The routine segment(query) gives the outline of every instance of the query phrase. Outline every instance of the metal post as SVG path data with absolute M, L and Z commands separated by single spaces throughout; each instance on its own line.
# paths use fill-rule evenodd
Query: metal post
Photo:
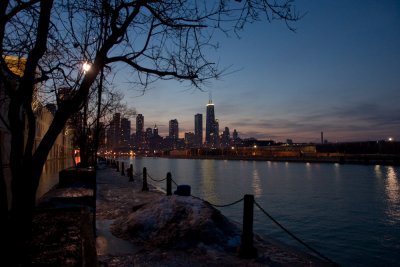
M 133 164 L 130 164 L 129 172 L 128 176 L 129 174 L 129 181 L 132 182 L 134 181 L 133 176 Z
M 250 259 L 248 258 L 253 258 L 257 257 L 257 251 L 255 247 L 253 245 L 253 218 L 254 196 L 252 195 L 245 195 L 244 198 L 243 222 L 243 230 L 241 238 L 241 244 L 239 250 L 239 255 L 240 257 Z
M 96 222 L 97 202 L 97 172 L 94 172 L 94 181 L 93 198 L 93 219 L 92 224 L 94 235 L 94 237 L 97 237 L 96 228 Z
M 121 176 L 125 176 L 124 163 L 125 162 L 121 162 Z
M 168 196 L 172 195 L 172 191 L 171 187 L 172 181 L 171 173 L 169 172 L 168 171 L 166 179 L 167 181 L 167 196 Z
M 119 172 L 119 161 L 116 161 L 116 171 Z
M 147 182 L 147 170 L 145 166 L 143 169 L 143 182 L 142 191 L 149 191 L 149 190 Z

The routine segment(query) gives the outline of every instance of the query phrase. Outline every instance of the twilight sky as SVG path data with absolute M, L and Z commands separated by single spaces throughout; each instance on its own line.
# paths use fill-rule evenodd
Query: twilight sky
M 226 127 L 237 130 L 242 138 L 252 137 L 280 141 L 291 139 L 295 142 L 319 142 L 320 132 L 324 131 L 324 138 L 331 142 L 378 140 L 390 138 L 400 141 L 400 0 L 295 0 L 297 8 L 302 13 L 307 13 L 300 21 L 292 25 L 297 29 L 296 33 L 289 30 L 284 23 L 277 21 L 272 23 L 258 22 L 247 26 L 239 39 L 235 37 L 215 36 L 221 46 L 213 59 L 222 67 L 230 66 L 230 70 L 234 72 L 208 84 L 203 92 L 173 81 L 156 83 L 143 95 L 123 83 L 117 85 L 120 90 L 124 92 L 127 103 L 144 115 L 145 127 L 153 127 L 156 122 L 162 136 L 167 135 L 169 119 L 178 119 L 181 138 L 188 131 L 194 132 L 194 115 L 202 112 L 204 128 L 206 107 L 211 91 L 216 114 L 221 132 Z M 135 129 L 135 119 L 131 117 L 133 130 Z

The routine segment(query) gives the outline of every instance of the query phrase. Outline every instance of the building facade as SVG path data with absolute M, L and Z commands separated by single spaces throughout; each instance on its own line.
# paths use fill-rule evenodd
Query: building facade
M 131 148 L 131 122 L 129 119 L 121 117 L 121 113 L 115 113 L 107 131 L 107 146 L 108 150 L 111 150 L 115 152 L 128 152 Z
M 131 145 L 131 137 L 130 139 L 131 133 L 131 121 L 126 118 L 121 118 L 121 126 L 120 128 L 121 132 L 120 137 L 121 135 L 120 146 L 123 150 L 129 150 Z
M 207 146 L 211 146 L 214 138 L 213 136 L 215 131 L 215 116 L 214 105 L 212 102 L 212 100 L 209 100 L 209 102 L 206 107 L 206 127 L 205 138 L 205 142 Z
M 142 148 L 143 145 L 145 140 L 144 135 L 144 116 L 141 114 L 137 114 L 136 119 L 136 133 L 135 146 L 138 148 Z
M 196 114 L 194 117 L 194 129 L 195 127 L 194 133 L 195 137 L 193 138 L 195 139 L 194 142 L 195 147 L 201 148 L 200 147 L 202 146 L 203 138 L 203 118 L 202 114 Z
M 121 119 L 121 114 L 119 113 L 115 113 L 111 122 L 109 128 L 107 132 L 107 143 L 108 149 L 115 151 L 119 147 L 120 143 L 120 135 Z
M 177 140 L 179 137 L 179 126 L 177 118 L 169 121 L 169 138 L 175 140 Z

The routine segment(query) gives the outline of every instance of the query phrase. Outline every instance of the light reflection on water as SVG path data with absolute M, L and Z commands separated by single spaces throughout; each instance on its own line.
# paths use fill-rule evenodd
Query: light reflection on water
M 263 192 L 262 187 L 262 186 L 259 173 L 258 174 L 258 170 L 256 166 L 253 166 L 252 180 L 252 184 L 253 190 L 255 194 L 255 198 L 257 198 L 261 196 Z
M 259 204 L 282 224 L 316 249 L 344 266 L 394 266 L 400 262 L 400 216 L 399 167 L 337 164 L 293 163 L 282 162 L 197 160 L 153 158 L 140 158 L 131 160 L 137 170 L 147 166 L 149 173 L 164 173 L 171 171 L 178 184 L 191 184 L 192 194 L 216 204 L 228 204 L 241 198 L 246 194 L 253 194 Z M 273 224 L 260 212 L 255 210 L 254 226 L 256 231 L 279 239 L 290 245 L 301 247 Z M 225 215 L 236 221 L 242 222 L 242 203 L 237 205 L 220 209 Z
M 389 221 L 392 223 L 398 223 L 400 219 L 400 191 L 399 184 L 398 180 L 399 180 L 396 170 L 394 167 L 388 166 L 390 167 L 386 167 L 386 190 L 388 202 L 387 213 L 391 220 Z
M 208 198 L 210 202 L 215 203 L 219 201 L 217 192 L 215 190 L 216 188 L 215 183 L 215 179 L 212 178 L 215 177 L 215 169 L 213 165 L 213 161 L 204 161 L 204 166 L 197 175 L 200 177 L 201 181 L 200 185 L 203 192 L 207 192 L 207 198 Z

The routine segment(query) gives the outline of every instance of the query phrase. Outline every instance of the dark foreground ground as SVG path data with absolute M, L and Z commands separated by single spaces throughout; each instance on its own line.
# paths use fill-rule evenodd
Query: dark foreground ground
M 137 176 L 133 182 L 113 169 L 102 167 L 97 173 L 96 222 L 110 222 L 110 228 L 104 231 L 109 231 L 113 238 L 100 232 L 99 229 L 93 232 L 93 190 L 81 187 L 59 188 L 51 191 L 40 200 L 34 222 L 33 233 L 34 238 L 31 247 L 32 266 L 188 266 L 192 267 L 201 266 L 333 266 L 314 257 L 288 247 L 275 241 L 255 236 L 254 245 L 258 252 L 258 257 L 250 259 L 239 258 L 237 251 L 230 242 L 220 242 L 213 233 L 219 234 L 227 229 L 233 240 L 240 235 L 240 227 L 236 227 L 218 212 L 196 200 L 175 196 L 168 198 L 151 186 L 149 192 L 142 192 L 142 183 Z M 131 245 L 127 249 L 119 250 L 115 240 L 123 240 Z M 195 235 L 207 225 L 207 234 Z M 193 209 L 207 215 L 193 216 Z M 185 210 L 181 207 L 186 202 Z M 205 218 L 210 214 L 211 219 Z

